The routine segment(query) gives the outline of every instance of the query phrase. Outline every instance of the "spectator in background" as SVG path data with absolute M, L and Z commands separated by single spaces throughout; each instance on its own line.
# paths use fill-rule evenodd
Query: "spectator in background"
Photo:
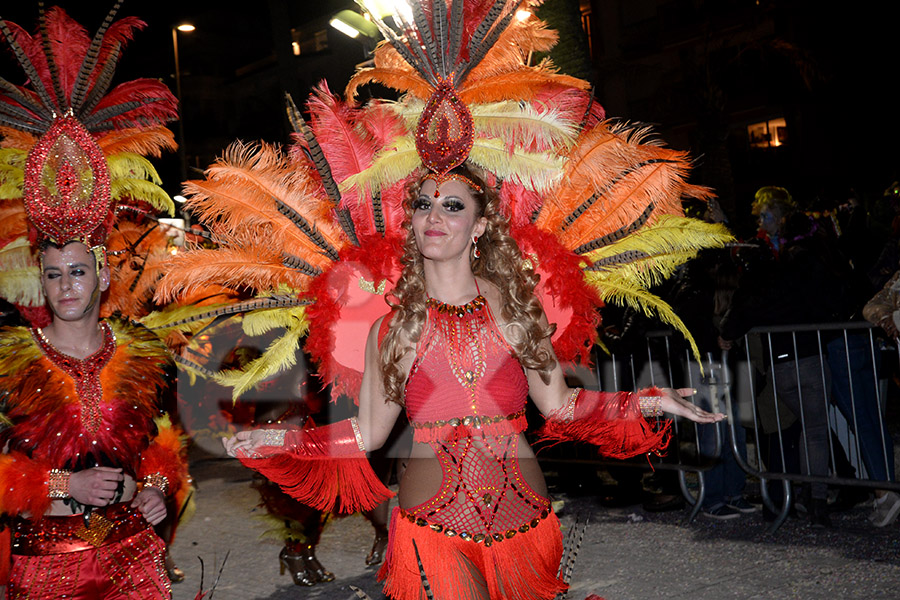
M 895 481 L 895 472 L 893 442 L 880 411 L 881 407 L 874 402 L 860 403 L 855 403 L 857 421 L 861 429 L 864 423 L 870 428 L 870 434 L 858 436 L 862 458 L 871 479 L 882 481 Z M 900 271 L 897 271 L 881 290 L 864 306 L 863 315 L 868 321 L 881 328 L 895 341 L 900 335 Z M 884 527 L 893 522 L 900 513 L 900 495 L 892 491 L 876 490 L 874 508 L 869 518 L 875 526 Z
M 719 334 L 718 325 L 735 289 L 737 278 L 736 267 L 727 255 L 728 249 L 709 249 L 703 251 L 680 270 L 671 297 L 671 304 L 693 335 L 704 360 L 705 373 L 701 375 L 699 365 L 693 361 L 689 361 L 691 385 L 697 389 L 694 400 L 706 410 L 724 411 L 726 371 L 730 367 L 720 357 L 717 341 Z M 707 461 L 714 461 L 714 466 L 703 473 L 704 480 L 703 515 L 710 519 L 723 520 L 735 519 L 744 514 L 756 512 L 758 508 L 748 502 L 743 495 L 746 484 L 746 475 L 737 462 L 727 435 L 719 438 L 720 425 L 704 425 L 697 428 L 700 455 Z M 732 404 L 736 448 L 746 462 L 746 432 L 740 422 L 736 404 Z M 709 223 L 723 222 L 725 217 L 714 198 L 702 216 Z
M 754 326 L 830 322 L 845 314 L 845 290 L 840 289 L 849 266 L 817 224 L 800 211 L 788 191 L 782 187 L 768 186 L 757 190 L 752 210 L 759 223 L 760 253 L 770 253 L 771 259 L 757 261 L 758 267 L 744 273 L 721 324 L 721 348 L 726 349 Z M 760 419 L 765 433 L 770 434 L 768 469 L 785 468 L 781 463 L 781 452 L 792 444 L 779 430 L 786 431 L 789 423 L 781 417 L 784 405 L 802 424 L 803 436 L 799 457 L 785 456 L 785 462 L 798 459 L 804 474 L 824 477 L 828 475 L 829 449 L 826 390 L 831 372 L 818 358 L 819 348 L 816 333 L 788 333 L 765 336 L 771 353 L 764 352 L 767 364 L 767 386 L 774 388 L 778 401 L 775 406 L 760 404 Z M 817 482 L 808 486 L 810 522 L 817 527 L 831 526 L 827 511 L 827 483 Z

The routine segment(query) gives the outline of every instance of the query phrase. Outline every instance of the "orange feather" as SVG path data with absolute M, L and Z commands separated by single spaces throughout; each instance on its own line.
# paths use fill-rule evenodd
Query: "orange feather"
M 253 248 L 238 248 L 200 249 L 177 255 L 166 266 L 166 273 L 156 286 L 156 300 L 162 303 L 169 302 L 180 296 L 186 296 L 208 290 L 210 286 L 224 286 L 237 291 L 257 289 L 264 290 L 277 288 L 281 284 L 286 284 L 298 291 L 304 291 L 309 285 L 310 277 L 295 269 L 290 268 L 282 264 L 280 255 L 267 248 L 257 246 Z
M 148 128 L 133 128 L 112 130 L 104 135 L 97 139 L 97 143 L 107 156 L 125 152 L 130 152 L 159 158 L 162 154 L 162 150 L 173 151 L 178 148 L 171 130 L 161 125 Z

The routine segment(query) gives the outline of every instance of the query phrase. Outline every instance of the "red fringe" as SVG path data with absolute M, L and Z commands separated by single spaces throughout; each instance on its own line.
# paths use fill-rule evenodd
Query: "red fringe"
M 24 512 L 28 512 L 35 517 L 41 517 L 50 505 L 48 476 L 51 466 L 47 463 L 32 459 L 20 452 L 14 451 L 5 454 L 0 454 L 0 489 L 4 490 L 0 496 L 0 512 L 9 515 L 17 515 Z
M 662 454 L 670 439 L 671 421 L 660 421 L 661 426 L 655 426 L 641 416 L 637 404 L 637 395 L 624 392 L 609 394 L 601 392 L 583 392 L 588 398 L 583 400 L 579 397 L 579 404 L 586 400 L 592 404 L 583 415 L 579 410 L 575 421 L 560 421 L 549 417 L 537 434 L 539 442 L 556 442 L 571 441 L 586 442 L 595 446 L 600 454 L 614 459 L 623 459 L 651 452 Z
M 527 418 L 523 415 L 511 420 L 505 420 L 483 425 L 478 429 L 461 425 L 455 427 L 450 425 L 434 428 L 415 428 L 414 433 L 414 440 L 419 443 L 427 443 L 445 441 L 455 441 L 465 438 L 471 438 L 484 436 L 489 437 L 494 437 L 516 433 L 521 433 L 527 429 Z
M 268 479 L 279 484 L 286 493 L 300 502 L 324 511 L 345 514 L 369 510 L 393 496 L 371 469 L 368 459 L 364 457 L 352 457 L 302 458 L 290 453 L 280 453 L 269 457 L 259 458 L 238 457 L 245 466 L 257 471 Z
M 385 581 L 384 592 L 386 596 L 399 600 L 420 600 L 422 596 L 422 583 L 412 542 L 415 540 L 426 576 L 436 598 L 452 598 L 456 600 L 475 600 L 483 597 L 470 589 L 472 577 L 463 559 L 473 565 L 485 578 L 491 600 L 549 600 L 568 588 L 557 576 L 562 550 L 562 539 L 558 519 L 552 513 L 535 528 L 487 547 L 481 544 L 450 537 L 410 522 L 395 509 L 392 515 L 389 548 L 378 578 Z

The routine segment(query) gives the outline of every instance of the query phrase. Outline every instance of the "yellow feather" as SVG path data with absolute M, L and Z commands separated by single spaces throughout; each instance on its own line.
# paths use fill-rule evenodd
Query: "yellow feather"
M 124 178 L 111 179 L 110 186 L 111 195 L 114 200 L 120 201 L 129 198 L 149 203 L 154 209 L 172 216 L 175 212 L 174 202 L 164 190 L 153 182 L 144 179 Z
M 25 151 L 15 148 L 2 148 L 0 151 L 0 200 L 8 200 L 22 197 L 24 188 L 24 165 L 27 155 Z
M 502 179 L 518 183 L 529 189 L 545 193 L 557 183 L 562 173 L 563 159 L 553 153 L 529 152 L 518 149 L 510 151 L 503 140 L 495 138 L 476 138 L 468 159 L 475 164 L 494 173 Z
M 417 152 L 413 135 L 407 134 L 393 139 L 390 144 L 377 153 L 373 159 L 371 167 L 345 179 L 340 185 L 341 191 L 348 191 L 355 188 L 358 194 L 363 194 L 365 189 L 375 191 L 387 188 L 412 174 L 422 164 Z
M 471 105 L 476 137 L 493 137 L 508 140 L 510 144 L 525 147 L 531 147 L 536 144 L 542 148 L 551 148 L 573 144 L 576 133 L 576 124 L 561 118 L 558 112 L 552 109 L 540 111 L 531 104 L 522 104 L 511 101 Z
M 306 320 L 306 312 L 305 307 L 301 306 L 287 309 L 282 308 L 258 310 L 246 314 L 243 319 L 242 328 L 247 335 L 254 336 L 262 335 L 276 328 L 283 328 L 292 329 L 297 327 L 297 321 L 302 322 Z
M 144 179 L 152 182 L 161 185 L 162 181 L 152 163 L 141 155 L 129 152 L 123 152 L 107 157 L 111 178 Z
M 619 241 L 589 253 L 586 257 L 595 263 L 605 260 L 610 263 L 590 272 L 603 276 L 614 271 L 621 277 L 632 278 L 642 287 L 653 287 L 672 275 L 679 266 L 692 259 L 701 248 L 719 248 L 735 239 L 723 225 L 706 223 L 695 219 L 663 215 L 655 225 L 645 227 Z
M 173 304 L 159 311 L 155 311 L 141 318 L 139 322 L 149 329 L 155 331 L 158 336 L 162 337 L 172 330 L 191 331 L 198 321 L 191 321 L 196 316 L 226 306 L 226 304 L 217 304 L 197 306 L 181 306 Z M 200 321 L 201 326 L 211 319 Z M 182 323 L 177 326 L 172 327 L 172 323 Z
M 691 249 L 695 251 L 703 248 L 720 247 L 735 239 L 724 225 L 707 223 L 696 219 L 671 215 L 662 215 L 655 224 L 646 226 L 618 241 L 588 253 L 586 257 L 595 262 L 631 250 L 637 250 L 656 255 L 675 251 Z
M 39 306 L 44 303 L 40 275 L 40 269 L 33 255 L 28 239 L 24 237 L 19 237 L 0 249 L 0 295 L 10 302 L 27 306 Z
M 636 284 L 632 281 L 616 272 L 609 274 L 602 278 L 595 273 L 587 272 L 585 276 L 586 282 L 596 289 L 601 298 L 605 302 L 633 308 L 652 318 L 656 318 L 671 326 L 684 336 L 688 342 L 697 361 L 703 363 L 697 346 L 692 336 L 683 322 L 665 301 Z
M 237 400 L 242 394 L 262 381 L 279 373 L 295 366 L 301 338 L 305 334 L 309 323 L 304 319 L 294 319 L 294 325 L 282 336 L 273 341 L 266 349 L 261 356 L 247 364 L 241 369 L 222 371 L 214 376 L 215 381 L 222 385 L 233 389 L 233 400 Z

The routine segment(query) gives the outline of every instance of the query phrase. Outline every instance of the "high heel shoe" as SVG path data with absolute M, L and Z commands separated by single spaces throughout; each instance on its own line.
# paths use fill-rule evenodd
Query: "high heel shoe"
M 303 554 L 297 554 L 290 552 L 286 547 L 281 550 L 279 555 L 280 571 L 280 575 L 284 575 L 286 569 L 288 570 L 292 578 L 294 584 L 309 587 L 315 585 L 317 582 L 313 575 L 308 570 L 306 558 Z
M 364 563 L 368 566 L 372 566 L 377 565 L 383 562 L 388 540 L 387 533 L 383 534 L 376 534 L 371 551 L 367 556 Z
M 313 545 L 308 544 L 304 547 L 302 556 L 305 563 L 306 569 L 315 583 L 324 583 L 334 581 L 335 577 L 334 574 L 324 568 L 315 556 L 315 550 Z
M 185 572 L 176 566 L 170 552 L 167 549 L 164 564 L 168 578 L 171 583 L 178 583 L 183 582 L 185 578 Z

